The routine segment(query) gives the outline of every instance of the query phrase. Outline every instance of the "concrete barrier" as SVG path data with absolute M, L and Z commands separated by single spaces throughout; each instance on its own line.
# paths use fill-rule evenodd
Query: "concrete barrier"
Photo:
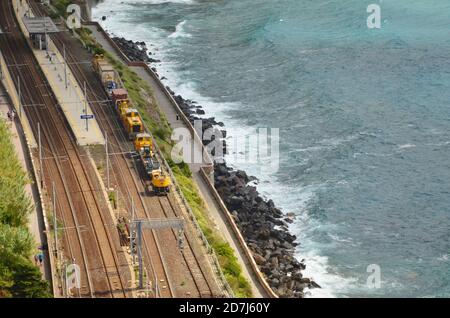
M 253 257 L 252 253 L 248 247 L 240 231 L 225 204 L 218 193 L 210 179 L 207 173 L 201 168 L 200 173 L 217 203 L 230 228 L 231 228 L 247 258 L 252 269 L 262 287 L 266 293 L 267 296 L 271 298 L 278 298 L 278 296 L 276 295 L 268 284 L 262 273 L 259 269 Z

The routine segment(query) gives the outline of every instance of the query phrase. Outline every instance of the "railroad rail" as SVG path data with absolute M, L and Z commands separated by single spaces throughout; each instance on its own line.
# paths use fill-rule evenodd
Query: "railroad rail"
M 17 21 L 10 1 L 0 1 L 0 25 L 3 30 L 8 30 L 0 38 L 4 58 L 13 77 L 19 79 L 23 104 L 29 105 L 23 110 L 29 119 L 32 131 L 36 137 L 40 130 L 42 150 L 44 148 L 43 172 L 43 182 L 48 190 L 55 184 L 57 213 L 59 219 L 63 224 L 63 244 L 68 249 L 63 252 L 70 262 L 76 262 L 81 268 L 81 288 L 72 296 L 85 297 L 130 297 L 130 291 L 128 287 L 129 267 L 124 256 L 117 252 L 120 248 L 117 231 L 113 227 L 106 208 L 107 204 L 103 197 L 98 181 L 93 179 L 93 167 L 81 157 L 86 156 L 85 150 L 78 147 L 71 136 L 67 123 L 57 106 L 57 102 L 33 55 L 24 36 L 20 33 Z M 58 255 L 61 260 L 63 250 Z
M 114 111 L 110 105 L 105 105 L 95 101 L 109 99 L 99 81 L 92 72 L 88 72 L 80 66 L 78 59 L 68 50 L 66 50 L 66 58 L 70 68 L 80 85 L 86 81 L 89 97 L 92 102 L 92 108 L 100 125 L 105 131 L 111 144 L 120 154 L 113 154 L 111 164 L 115 181 L 126 200 L 127 210 L 131 212 L 131 197 L 135 205 L 136 217 L 180 217 L 182 214 L 172 193 L 168 198 L 158 197 L 142 197 L 140 193 L 145 192 L 146 182 L 142 177 L 144 173 L 136 162 L 126 157 L 125 153 L 132 150 L 129 142 L 116 118 Z M 162 297 L 174 297 L 173 283 L 168 274 L 177 270 L 173 268 L 168 270 L 166 264 L 168 260 L 172 267 L 179 267 L 180 263 L 186 267 L 189 275 L 189 282 L 197 292 L 190 296 L 203 297 L 213 297 L 221 295 L 217 287 L 211 286 L 215 283 L 210 282 L 200 261 L 199 252 L 195 250 L 192 235 L 185 233 L 183 238 L 187 244 L 180 254 L 174 253 L 177 249 L 177 234 L 172 230 L 164 230 L 157 233 L 152 232 L 150 237 L 144 234 L 145 251 L 144 256 L 147 269 L 155 281 L 162 278 L 167 284 L 165 289 L 158 291 Z M 51 37 L 57 47 L 61 49 L 64 44 L 67 49 L 71 45 L 65 41 L 64 35 L 54 33 Z M 37 16 L 47 14 L 38 4 L 31 4 Z M 159 257 L 154 261 L 155 253 Z M 162 251 L 160 245 L 165 245 Z

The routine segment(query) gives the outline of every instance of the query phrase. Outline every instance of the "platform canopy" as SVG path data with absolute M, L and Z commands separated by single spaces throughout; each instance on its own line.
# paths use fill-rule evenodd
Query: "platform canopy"
M 28 32 L 31 34 L 56 33 L 60 31 L 59 30 L 53 22 L 50 17 L 23 17 L 23 21 L 26 27 Z

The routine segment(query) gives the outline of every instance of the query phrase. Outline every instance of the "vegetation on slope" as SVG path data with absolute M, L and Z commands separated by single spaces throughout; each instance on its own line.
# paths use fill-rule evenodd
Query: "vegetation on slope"
M 35 243 L 27 227 L 28 217 L 32 207 L 31 202 L 25 191 L 25 186 L 29 180 L 19 161 L 15 155 L 15 151 L 10 139 L 11 137 L 4 120 L 0 120 L 0 298 L 5 297 L 51 297 L 48 284 L 47 282 L 41 279 L 41 274 L 37 266 L 35 266 L 31 260 Z

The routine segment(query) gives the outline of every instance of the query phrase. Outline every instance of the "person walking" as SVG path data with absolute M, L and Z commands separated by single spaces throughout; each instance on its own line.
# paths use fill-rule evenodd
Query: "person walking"
M 43 254 L 41 253 L 38 254 L 39 265 L 41 266 L 43 262 Z

